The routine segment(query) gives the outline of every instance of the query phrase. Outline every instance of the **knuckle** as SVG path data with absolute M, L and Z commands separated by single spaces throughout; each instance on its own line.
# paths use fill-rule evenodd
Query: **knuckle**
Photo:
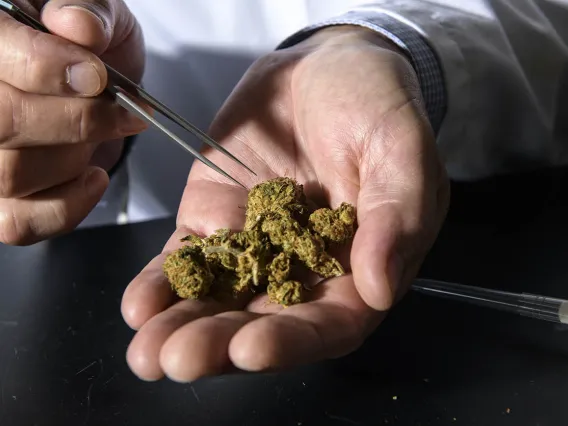
M 37 32 L 32 32 L 28 37 L 28 47 L 25 58 L 22 62 L 22 69 L 17 71 L 22 75 L 24 86 L 33 89 L 37 88 L 45 80 L 46 70 L 46 65 L 42 58 L 42 53 L 46 50 L 44 34 Z
M 4 198 L 4 199 L 17 197 L 18 193 L 17 164 L 18 160 L 12 155 L 7 155 L 3 152 L 0 156 L 0 198 Z
M 5 64 L 10 65 L 9 77 L 11 81 L 19 82 L 18 87 L 34 90 L 44 80 L 45 70 L 45 64 L 42 58 L 49 49 L 46 43 L 47 39 L 44 33 L 32 30 L 29 26 L 19 26 L 14 29 L 13 34 L 14 43 L 4 49 L 3 60 Z
M 22 124 L 25 123 L 26 108 L 24 104 L 24 101 L 17 90 L 10 86 L 3 83 L 0 87 L 2 94 L 0 97 L 0 145 L 5 144 L 17 138 L 18 134 L 20 133 Z
M 63 231 L 70 229 L 71 225 L 71 220 L 72 218 L 69 214 L 69 212 L 64 204 L 56 202 L 54 203 L 50 203 L 49 208 L 47 212 L 45 220 L 49 222 L 49 228 L 54 230 Z
M 70 143 L 91 142 L 93 132 L 91 120 L 91 115 L 89 112 L 89 108 L 83 105 L 89 101 L 81 101 L 77 102 L 71 99 L 66 103 L 65 108 L 66 116 L 68 120 L 68 128 L 69 134 L 63 139 L 67 139 Z
M 0 242 L 10 246 L 19 246 L 27 244 L 27 237 L 26 232 L 23 232 L 21 225 L 13 210 L 10 209 L 6 212 L 0 211 Z
M 116 122 L 118 116 L 115 114 L 116 110 L 109 106 L 104 100 L 98 99 L 69 99 L 66 105 L 67 124 L 64 137 L 61 139 L 71 143 L 95 143 L 102 142 L 109 139 L 112 127 Z

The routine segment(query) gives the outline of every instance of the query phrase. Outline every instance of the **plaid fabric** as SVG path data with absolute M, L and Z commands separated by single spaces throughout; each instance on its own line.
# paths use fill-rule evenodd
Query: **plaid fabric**
M 343 15 L 305 28 L 289 37 L 280 44 L 277 49 L 287 48 L 305 39 L 320 29 L 334 25 L 355 25 L 365 27 L 378 32 L 389 39 L 402 49 L 407 52 L 419 79 L 427 113 L 434 131 L 438 132 L 444 117 L 447 105 L 447 95 L 442 68 L 435 52 L 423 36 L 416 30 L 410 26 L 386 14 L 375 11 L 352 11 Z

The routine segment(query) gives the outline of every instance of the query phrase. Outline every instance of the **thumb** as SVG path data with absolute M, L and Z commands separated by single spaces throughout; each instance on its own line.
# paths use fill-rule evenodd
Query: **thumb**
M 405 270 L 406 258 L 400 249 L 403 232 L 403 226 L 397 204 L 385 204 L 365 213 L 355 236 L 351 253 L 351 266 L 355 285 L 361 297 L 368 306 L 380 311 L 386 311 L 393 305 Z
M 126 40 L 132 30 L 135 21 L 125 4 L 121 1 L 93 0 L 49 0 L 42 11 L 42 21 L 51 32 L 74 43 L 84 47 L 99 56 L 110 49 Z
M 354 238 L 351 254 L 351 266 L 356 287 L 363 300 L 372 308 L 382 311 L 388 310 L 405 292 L 419 270 L 425 257 L 433 244 L 444 221 L 449 198 L 449 186 L 443 168 L 438 160 L 435 150 L 426 147 L 433 145 L 420 137 L 400 141 L 390 152 L 385 164 L 375 168 L 362 182 L 357 202 L 359 227 Z

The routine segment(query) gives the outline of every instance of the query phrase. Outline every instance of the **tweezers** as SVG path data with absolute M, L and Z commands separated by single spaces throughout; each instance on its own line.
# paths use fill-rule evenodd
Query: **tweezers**
M 523 293 L 516 293 L 441 281 L 421 278 L 415 280 L 411 287 L 414 291 L 428 295 L 471 304 L 486 308 L 490 308 L 527 317 L 562 324 L 568 324 L 568 300 L 553 297 Z
M 134 101 L 131 96 L 144 101 L 151 107 L 187 131 L 191 133 L 203 142 L 227 156 L 255 175 L 253 171 L 210 137 L 195 126 L 185 120 L 179 115 L 149 94 L 138 85 L 108 65 L 104 64 L 108 74 L 108 82 L 106 91 L 114 97 L 119 105 L 160 131 L 187 150 L 196 158 L 220 174 L 224 176 L 236 184 L 246 189 L 246 187 L 196 150 L 159 122 L 148 112 Z M 7 0 L 0 0 L 0 11 L 4 11 L 22 23 L 44 33 L 52 34 L 49 30 L 37 20 L 27 14 L 11 2 Z

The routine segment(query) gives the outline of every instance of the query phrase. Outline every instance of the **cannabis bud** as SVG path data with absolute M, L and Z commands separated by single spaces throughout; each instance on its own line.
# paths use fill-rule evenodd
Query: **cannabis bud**
M 291 278 L 294 270 L 303 266 L 325 278 L 340 276 L 345 273 L 341 264 L 326 251 L 330 246 L 347 243 L 353 236 L 356 224 L 355 208 L 347 203 L 342 203 L 337 209 L 321 208 L 310 213 L 302 186 L 292 179 L 280 177 L 263 182 L 251 189 L 248 196 L 244 230 L 237 232 L 222 228 L 206 238 L 190 235 L 182 239 L 187 245 L 168 255 L 163 266 L 163 270 L 173 289 L 182 298 L 199 299 L 209 295 L 215 298 L 244 293 L 266 291 L 271 302 L 287 306 L 303 302 L 305 298 L 305 287 L 298 281 Z

